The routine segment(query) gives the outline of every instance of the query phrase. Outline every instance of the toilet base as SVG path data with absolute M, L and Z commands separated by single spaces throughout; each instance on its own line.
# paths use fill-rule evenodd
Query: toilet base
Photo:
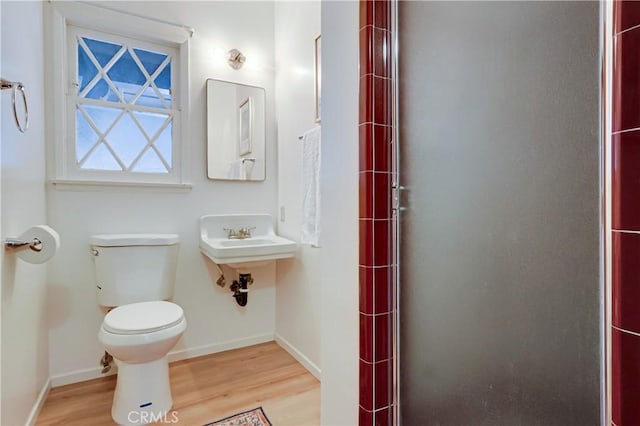
M 118 370 L 116 387 L 111 411 L 113 420 L 120 425 L 142 425 L 155 422 L 160 422 L 171 417 L 172 398 L 169 379 L 168 358 L 166 355 L 158 360 L 144 363 L 132 364 L 117 360 Z

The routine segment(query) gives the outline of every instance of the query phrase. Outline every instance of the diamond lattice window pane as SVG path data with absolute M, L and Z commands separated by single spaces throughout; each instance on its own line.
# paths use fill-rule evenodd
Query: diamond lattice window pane
M 164 96 L 165 101 L 170 105 L 172 101 L 171 90 L 171 69 L 172 63 L 170 62 L 155 79 L 154 82 Z
M 107 135 L 106 140 L 126 167 L 129 168 L 134 160 L 147 145 L 147 140 L 128 113 L 122 117 Z
M 142 157 L 134 166 L 131 170 L 137 172 L 150 173 L 166 173 L 167 169 L 157 155 L 153 149 L 148 149 Z
M 100 99 L 102 100 L 118 102 L 119 100 L 117 96 L 111 89 L 104 79 L 101 78 L 88 92 L 84 97 L 91 99 Z
M 156 91 L 149 85 L 144 91 L 140 97 L 136 100 L 135 104 L 141 106 L 145 106 L 166 109 L 170 104 L 170 96 L 167 91 L 163 91 L 161 88 L 159 91 L 166 103 L 166 105 L 161 101 Z
M 96 149 L 91 153 L 87 159 L 81 166 L 82 169 L 100 170 L 117 171 L 123 170 L 121 167 L 103 143 L 100 143 Z
M 151 76 L 165 60 L 168 56 L 165 54 L 139 49 L 133 49 L 138 58 L 143 65 L 148 74 Z
M 144 112 L 134 112 L 135 117 L 150 138 L 153 138 L 160 129 L 170 115 L 165 114 L 152 113 Z
M 154 81 L 156 85 L 159 89 L 169 90 L 171 87 L 171 62 L 166 65 L 166 66 L 155 79 Z
M 79 92 L 82 92 L 86 87 L 93 79 L 97 75 L 98 71 L 92 62 L 82 46 L 78 45 L 77 49 L 78 57 L 78 76 Z
M 172 55 L 138 48 L 125 43 L 113 43 L 80 36 L 77 40 L 78 58 L 78 93 L 86 98 L 105 101 L 110 103 L 78 100 L 76 118 L 76 155 L 80 169 L 129 171 L 147 173 L 167 173 L 172 169 L 173 137 L 172 115 L 174 111 L 166 111 L 172 109 L 171 78 Z
M 154 144 L 170 168 L 173 167 L 172 162 L 172 123 L 170 123 L 163 131 L 156 140 Z
M 89 151 L 98 141 L 99 137 L 94 131 L 85 118 L 83 113 L 77 108 L 76 113 L 77 126 L 76 127 L 76 161 L 79 163 Z
M 122 45 L 93 39 L 85 37 L 81 38 L 86 44 L 92 54 L 100 65 L 100 66 L 104 68 L 117 52 L 121 51 Z
M 87 113 L 98 130 L 104 134 L 110 127 L 118 117 L 122 114 L 123 110 L 118 108 L 114 108 L 98 106 L 86 105 L 81 106 Z
M 138 93 L 147 81 L 147 79 L 131 56 L 128 51 L 123 54 L 107 73 L 108 76 L 117 88 L 127 103 L 130 102 Z

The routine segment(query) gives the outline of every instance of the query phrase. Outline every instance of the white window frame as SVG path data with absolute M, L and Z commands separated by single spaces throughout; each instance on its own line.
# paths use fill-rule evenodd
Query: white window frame
M 49 100 L 47 107 L 47 130 L 51 141 L 48 145 L 48 178 L 54 184 L 63 187 L 68 184 L 147 186 L 191 187 L 188 174 L 189 144 L 188 120 L 189 102 L 189 45 L 192 32 L 186 27 L 129 14 L 85 3 L 61 1 L 46 2 L 48 31 L 47 46 L 47 96 Z M 76 33 L 100 40 L 116 42 L 127 41 L 142 49 L 172 53 L 171 75 L 172 99 L 171 109 L 167 113 L 173 111 L 172 134 L 172 166 L 169 173 L 149 173 L 122 171 L 89 170 L 78 167 L 75 151 L 76 125 L 76 105 L 77 43 L 75 37 Z M 157 49 L 163 46 L 167 49 Z

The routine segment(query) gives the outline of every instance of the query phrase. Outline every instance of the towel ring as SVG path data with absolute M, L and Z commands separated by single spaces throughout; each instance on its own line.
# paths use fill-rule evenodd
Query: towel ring
M 0 88 L 4 90 L 5 89 L 12 89 L 12 105 L 14 118 L 18 129 L 20 132 L 25 133 L 28 128 L 29 124 L 29 114 L 27 100 L 25 90 L 25 86 L 20 82 L 12 82 L 4 79 L 0 79 Z M 18 91 L 20 91 L 25 112 L 24 124 L 21 123 L 17 113 L 16 100 L 17 95 Z

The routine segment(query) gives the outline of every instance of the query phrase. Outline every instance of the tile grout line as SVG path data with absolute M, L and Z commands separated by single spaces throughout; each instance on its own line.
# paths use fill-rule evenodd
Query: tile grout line
M 613 229 L 612 228 L 612 232 L 616 233 L 633 234 L 640 234 L 640 231 L 625 230 Z
M 368 77 L 369 76 L 375 78 L 386 80 L 390 80 L 389 81 L 393 80 L 392 77 L 386 77 L 375 73 L 375 69 L 374 72 L 370 73 L 360 74 L 360 78 Z
M 369 413 L 376 413 L 381 411 L 395 406 L 395 404 L 389 404 L 383 407 L 377 409 L 371 410 L 366 409 L 366 408 L 359 404 L 359 407 L 365 411 Z
M 361 359 L 359 360 L 367 364 L 372 365 L 381 364 L 381 363 L 390 361 L 392 359 L 390 357 L 383 359 L 383 360 L 371 362 L 366 360 L 362 358 L 358 358 Z
M 640 24 L 639 24 L 632 27 L 626 29 L 615 34 L 614 36 L 616 37 L 625 33 L 633 30 L 638 29 L 640 28 Z
M 360 170 L 359 173 L 370 173 L 385 174 L 389 175 L 393 174 L 393 172 L 385 171 L 380 171 L 373 169 L 369 170 L 369 169 L 365 170 Z M 639 230 L 638 232 L 640 232 Z
M 362 268 L 373 269 L 377 269 L 388 268 L 396 266 L 396 264 L 382 265 L 375 265 L 371 266 L 367 265 L 362 265 L 362 264 L 358 266 Z
M 378 29 L 376 30 L 384 31 L 390 33 L 391 31 L 391 30 L 384 28 L 376 26 L 373 24 L 367 24 L 365 25 L 360 27 L 359 30 L 360 31 L 367 28 Z
M 359 314 L 369 317 L 377 317 L 390 314 L 394 311 L 389 311 L 381 313 L 369 314 L 359 311 Z
M 611 326 L 611 327 L 621 332 L 633 335 L 639 337 L 640 337 L 640 333 L 635 332 L 628 330 L 612 325 Z
M 366 121 L 364 122 L 359 122 L 358 126 L 369 125 L 379 126 L 392 128 L 393 126 L 389 124 L 384 124 L 378 123 L 371 121 Z
M 635 127 L 637 128 L 632 128 L 621 130 L 611 132 L 611 136 L 616 135 L 624 133 L 628 133 L 638 131 L 640 131 L 640 127 Z

